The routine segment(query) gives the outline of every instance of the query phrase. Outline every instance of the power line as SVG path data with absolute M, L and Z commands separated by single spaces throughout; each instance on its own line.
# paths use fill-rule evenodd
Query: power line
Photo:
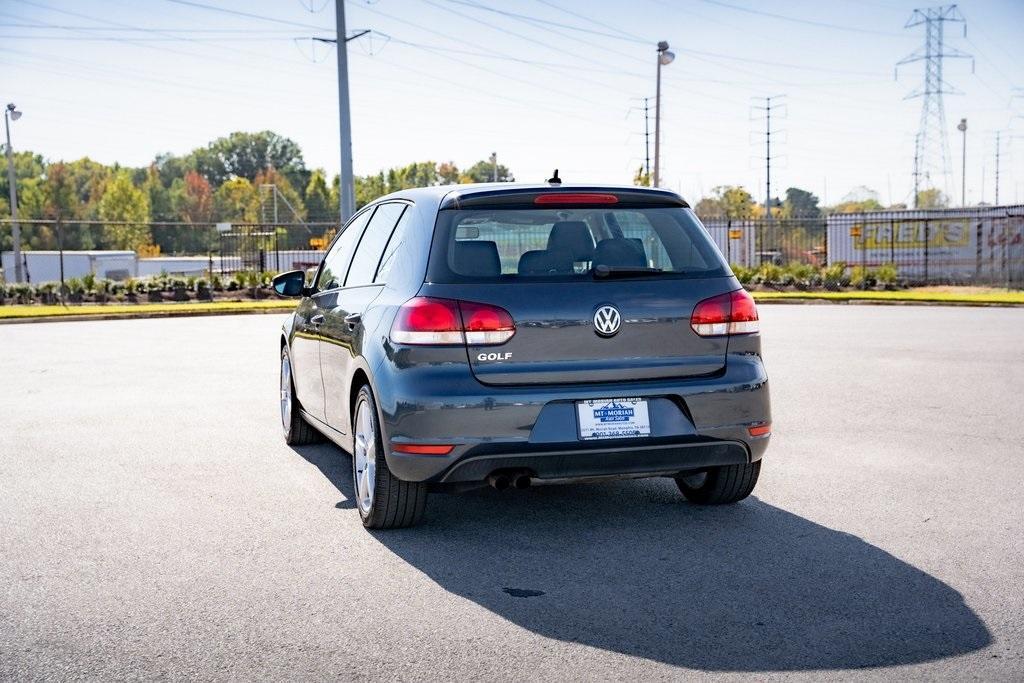
M 538 2 L 559 11 L 584 20 L 595 25 L 610 29 L 618 32 L 623 35 L 635 39 L 637 42 L 648 43 L 652 42 L 648 39 L 625 31 L 620 28 L 614 26 L 597 20 L 592 17 L 561 7 L 557 5 L 549 0 L 535 0 Z
M 281 19 L 217 6 L 193 1 L 194 0 L 165 0 L 166 2 L 208 10 L 243 17 L 303 28 L 310 28 L 326 32 L 334 33 L 334 28 Z
M 643 44 L 649 44 L 653 41 L 646 39 L 629 36 L 618 30 L 612 32 L 598 31 L 560 22 L 551 21 L 528 15 L 521 14 L 487 6 L 471 0 L 444 0 L 447 2 L 475 8 L 534 24 L 543 24 L 608 38 Z
M 795 23 L 850 32 L 898 37 L 903 34 L 891 32 L 829 23 L 758 10 L 733 4 L 719 0 L 701 0 L 705 3 L 747 13 Z

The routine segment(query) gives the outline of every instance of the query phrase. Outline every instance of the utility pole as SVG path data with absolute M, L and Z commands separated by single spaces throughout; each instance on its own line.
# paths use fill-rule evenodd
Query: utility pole
M 966 141 L 967 119 L 963 117 L 957 127 L 957 128 L 962 134 L 962 199 L 961 206 L 966 208 Z
M 498 180 L 498 172 L 497 153 L 493 151 L 490 160 L 492 163 L 492 170 L 493 168 L 492 177 L 492 181 L 496 183 Z
M 1001 141 L 1001 131 L 996 131 L 995 175 L 995 206 L 999 206 L 1000 174 L 1000 163 Z
M 10 205 L 12 224 L 12 247 L 14 264 L 15 282 L 20 283 L 23 279 L 23 268 L 20 244 L 20 225 L 18 221 L 18 212 L 16 188 L 16 179 L 10 133 L 10 120 L 18 120 L 21 116 L 21 112 L 17 110 L 15 104 L 9 103 L 4 110 L 6 135 L 6 153 L 8 168 L 8 174 Z
M 943 80 L 943 59 L 948 58 L 971 58 L 973 71 L 973 56 L 944 45 L 944 23 L 949 22 L 963 23 L 966 36 L 966 21 L 955 5 L 915 9 L 905 25 L 906 29 L 921 25 L 925 27 L 925 45 L 896 64 L 896 76 L 900 66 L 919 61 L 925 62 L 923 87 L 912 92 L 903 99 L 923 98 L 915 154 L 916 184 L 922 175 L 930 179 L 932 170 L 943 177 L 945 193 L 950 194 L 949 180 L 950 176 L 948 143 L 946 131 L 943 95 L 961 93 Z
M 654 172 L 652 180 L 652 186 L 656 187 L 660 186 L 660 130 L 661 94 L 661 69 L 663 65 L 668 65 L 674 60 L 675 56 L 669 49 L 669 44 L 665 41 L 660 41 L 657 46 L 657 69 L 655 115 L 655 142 L 654 165 Z
M 920 159 L 921 147 L 920 142 L 922 133 L 918 132 L 915 136 L 915 145 L 913 171 L 913 185 L 914 189 L 913 204 L 913 208 L 917 209 L 919 200 L 920 188 Z
M 780 132 L 772 129 L 772 110 L 786 106 L 772 103 L 787 96 L 785 95 L 776 95 L 766 97 L 754 98 L 765 102 L 764 106 L 752 106 L 752 109 L 763 111 L 765 112 L 765 131 L 764 131 L 766 150 L 765 157 L 766 178 L 765 211 L 765 217 L 770 220 L 771 218 L 771 163 L 773 158 L 771 148 L 772 134 Z
M 645 147 L 645 168 L 644 173 L 650 183 L 650 145 L 649 140 L 650 136 L 649 125 L 649 110 L 648 103 L 650 98 L 644 96 L 644 113 L 645 129 L 644 133 Z
M 340 141 L 340 176 L 339 199 L 340 219 L 342 226 L 355 211 L 354 188 L 354 177 L 352 153 L 352 142 L 347 55 L 347 39 L 344 9 L 344 0 L 335 0 L 336 8 L 336 42 Z

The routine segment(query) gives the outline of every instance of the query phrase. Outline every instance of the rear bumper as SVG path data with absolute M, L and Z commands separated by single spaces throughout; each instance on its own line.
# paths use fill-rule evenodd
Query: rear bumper
M 558 386 L 493 387 L 480 384 L 462 368 L 437 365 L 421 368 L 406 367 L 392 374 L 386 361 L 377 369 L 375 382 L 387 462 L 392 472 L 402 480 L 451 483 L 480 482 L 497 469 L 527 470 L 540 480 L 620 475 L 658 475 L 713 466 L 747 463 L 762 458 L 770 436 L 750 437 L 748 427 L 771 421 L 767 376 L 759 355 L 731 355 L 724 372 L 716 376 L 689 379 Z M 578 438 L 575 402 L 579 400 L 630 396 L 646 397 L 650 414 L 651 434 L 650 438 L 583 441 Z M 392 452 L 392 443 L 455 444 L 449 455 L 409 455 Z

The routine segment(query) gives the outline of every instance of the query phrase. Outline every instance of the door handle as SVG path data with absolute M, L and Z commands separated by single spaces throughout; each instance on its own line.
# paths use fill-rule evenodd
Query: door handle
M 309 321 L 313 325 L 321 325 L 324 321 L 324 314 L 319 313 L 312 316 Z
M 354 329 L 356 325 L 360 323 L 362 319 L 361 313 L 350 313 L 352 314 L 346 315 L 344 319 L 348 326 L 350 330 Z

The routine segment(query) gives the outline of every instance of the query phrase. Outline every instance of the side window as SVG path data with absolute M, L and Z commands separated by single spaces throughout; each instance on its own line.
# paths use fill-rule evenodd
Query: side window
M 316 284 L 318 292 L 342 286 L 353 249 L 373 211 L 371 208 L 356 216 L 347 226 L 326 255 Z
M 398 260 L 399 250 L 404 242 L 405 238 L 405 234 L 409 224 L 413 218 L 413 211 L 410 209 L 404 212 L 391 235 L 384 252 L 376 275 L 374 279 L 374 283 L 386 283 L 389 274 L 392 268 Z
M 378 207 L 355 251 L 346 281 L 344 286 L 349 287 L 370 284 L 372 282 L 386 244 L 400 216 L 407 206 L 401 203 L 387 203 Z

